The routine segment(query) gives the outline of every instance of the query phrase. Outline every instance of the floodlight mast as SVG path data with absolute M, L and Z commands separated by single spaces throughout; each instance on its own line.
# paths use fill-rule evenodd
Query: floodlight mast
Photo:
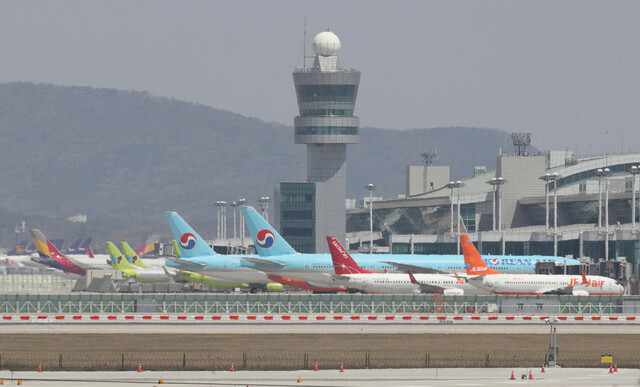
M 608 205 L 609 189 L 609 177 L 613 174 L 611 170 L 607 167 L 603 169 L 598 168 L 595 173 L 599 180 L 599 203 L 598 220 L 598 224 L 599 230 L 601 227 L 602 218 L 601 191 L 602 182 L 604 179 L 605 187 L 605 251 L 605 259 L 608 260 L 609 254 L 608 250 L 609 246 L 609 231 L 608 227 L 609 223 Z
M 496 231 L 496 218 L 495 213 L 496 208 L 495 204 L 496 198 L 496 192 L 498 197 L 498 212 L 499 216 L 498 223 L 498 230 L 501 230 L 502 211 L 501 200 L 501 186 L 508 181 L 500 177 L 495 177 L 490 180 L 486 183 L 492 185 L 493 189 L 493 204 L 492 208 L 493 214 L 492 219 L 493 217 L 493 230 Z
M 371 183 L 364 187 L 369 191 L 370 195 L 369 207 L 370 235 L 370 239 L 369 252 L 373 254 L 373 228 L 372 213 L 373 191 L 374 191 L 376 187 L 375 185 Z
M 632 230 L 635 231 L 636 227 L 636 220 L 635 222 L 636 214 L 636 176 L 640 173 L 640 169 L 639 167 L 634 165 L 630 168 L 629 172 L 632 176 L 632 206 L 631 210 L 632 226 Z
M 450 230 L 452 237 L 454 232 L 453 221 L 453 189 L 457 187 L 457 218 L 458 216 L 457 223 L 457 236 L 456 240 L 457 250 L 457 254 L 460 254 L 460 244 L 459 240 L 460 230 L 460 188 L 465 185 L 460 181 L 451 181 L 444 187 L 450 188 L 450 199 L 451 207 L 450 211 L 451 215 L 451 228 Z

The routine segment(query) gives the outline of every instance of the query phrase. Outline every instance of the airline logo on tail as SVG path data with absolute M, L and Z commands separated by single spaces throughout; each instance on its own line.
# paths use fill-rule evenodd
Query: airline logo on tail
M 192 234 L 187 232 L 188 233 L 183 233 L 180 238 L 180 244 L 182 248 L 186 250 L 190 250 L 194 248 L 196 246 L 197 242 L 197 238 Z
M 269 230 L 265 229 L 261 229 L 257 234 L 256 241 L 258 245 L 262 248 L 269 248 L 273 245 L 275 241 L 275 237 L 273 233 Z
M 469 236 L 462 234 L 460 237 L 460 241 L 463 253 L 466 271 L 468 275 L 498 274 L 502 273 L 488 267 L 482 259 L 479 253 L 473 244 L 469 240 Z
M 327 236 L 326 238 L 328 243 L 335 271 L 337 275 L 354 274 L 376 273 L 374 272 L 360 267 L 350 255 L 337 240 L 334 236 Z

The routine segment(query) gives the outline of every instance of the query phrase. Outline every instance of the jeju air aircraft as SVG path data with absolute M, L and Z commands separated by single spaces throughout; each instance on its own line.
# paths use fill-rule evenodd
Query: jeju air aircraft
M 270 274 L 284 275 L 313 282 L 327 284 L 335 283 L 335 279 L 331 276 L 334 272 L 330 253 L 323 254 L 299 253 L 251 206 L 241 206 L 241 210 L 258 254 L 257 258 L 248 259 L 255 263 L 256 267 Z M 353 258 L 362 268 L 378 272 L 384 271 L 406 273 L 408 269 L 415 273 L 446 273 L 456 270 L 464 270 L 464 260 L 462 255 L 377 254 L 352 254 Z M 536 262 L 541 261 L 554 261 L 569 264 L 579 264 L 578 260 L 555 257 L 531 256 L 492 256 L 493 267 L 499 267 L 513 272 L 534 271 Z
M 441 274 L 422 274 L 400 273 L 380 273 L 362 268 L 355 261 L 334 236 L 326 236 L 336 276 L 340 280 L 346 281 L 345 285 L 349 288 L 357 289 L 364 292 L 388 294 L 415 293 L 441 293 L 445 295 L 482 294 L 488 293 L 467 283 L 462 279 L 456 276 Z
M 158 283 L 173 282 L 173 277 L 167 274 L 165 270 L 161 270 L 137 267 L 132 266 L 115 245 L 111 242 L 107 242 L 107 249 L 114 269 L 119 270 L 122 272 L 124 278 L 132 278 L 141 283 Z
M 581 270 L 581 276 L 571 275 L 505 274 L 488 267 L 481 257 L 474 245 L 469 240 L 468 236 L 463 234 L 460 238 L 469 283 L 479 288 L 495 294 L 514 295 L 534 295 L 555 294 L 578 295 L 621 295 L 625 288 L 612 278 L 599 276 L 587 276 Z
M 58 250 L 54 244 L 49 241 L 39 229 L 31 229 L 30 232 L 36 248 L 40 256 L 31 259 L 35 261 L 61 270 L 66 272 L 83 276 L 86 275 L 86 271 L 82 268 L 71 261 Z

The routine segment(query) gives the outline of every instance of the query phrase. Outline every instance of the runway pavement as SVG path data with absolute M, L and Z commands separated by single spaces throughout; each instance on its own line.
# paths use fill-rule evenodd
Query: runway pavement
M 195 372 L 86 372 L 18 372 L 0 371 L 0 376 L 6 385 L 16 385 L 18 380 L 22 380 L 22 386 L 87 386 L 91 387 L 108 386 L 158 386 L 161 378 L 164 385 L 177 386 L 291 386 L 343 387 L 368 386 L 376 387 L 387 386 L 480 386 L 513 385 L 566 386 L 631 386 L 640 384 L 640 371 L 636 369 L 621 369 L 616 373 L 608 374 L 608 368 L 582 369 L 547 368 L 544 374 L 538 369 L 531 369 L 533 380 L 528 379 L 530 369 L 485 368 L 477 369 L 449 368 L 426 368 L 420 369 L 346 370 L 342 373 L 337 370 L 303 371 L 241 371 L 232 373 L 228 371 L 216 372 L 201 371 Z M 510 380 L 512 370 L 516 379 Z
M 22 324 L 2 324 L 2 333 L 45 333 L 49 334 L 62 333 L 131 333 L 135 326 L 135 333 L 142 334 L 202 333 L 209 334 L 280 334 L 284 333 L 301 334 L 317 334 L 340 333 L 350 334 L 395 333 L 408 333 L 417 334 L 421 333 L 454 334 L 458 333 L 489 334 L 524 334 L 549 334 L 549 325 L 540 323 L 524 324 L 494 323 L 480 324 L 476 323 L 472 324 L 456 323 L 439 324 L 349 323 L 316 323 L 312 322 L 270 323 L 218 323 L 207 324 L 167 323 L 162 324 L 154 323 L 147 324 L 141 323 L 82 323 L 64 324 L 58 323 L 46 324 L 40 323 Z M 640 326 L 635 324 L 585 323 L 561 323 L 557 325 L 558 333 L 598 334 L 640 334 Z

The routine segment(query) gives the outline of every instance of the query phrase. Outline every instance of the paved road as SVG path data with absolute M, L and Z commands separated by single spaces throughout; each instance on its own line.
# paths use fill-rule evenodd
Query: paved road
M 549 326 L 545 324 L 501 324 L 497 323 L 477 324 L 460 324 L 456 323 L 446 324 L 393 324 L 347 323 L 343 324 L 333 323 L 306 323 L 274 323 L 264 324 L 236 323 L 192 324 L 178 323 L 174 324 L 112 323 L 37 324 L 33 323 L 2 324 L 2 333 L 120 333 L 130 333 L 134 331 L 140 334 L 204 333 L 217 334 L 280 334 L 284 333 L 309 334 L 346 333 L 350 334 L 397 333 L 426 333 L 449 334 L 465 333 L 480 334 L 519 334 L 523 333 L 534 334 L 549 334 Z M 559 333 L 591 334 L 595 333 L 620 334 L 640 334 L 640 325 L 634 324 L 606 324 L 586 323 L 580 324 L 560 323 L 557 328 Z
M 0 371 L 0 377 L 5 381 L 5 385 L 16 385 L 18 379 L 23 380 L 23 386 L 87 386 L 91 387 L 112 386 L 157 386 L 162 378 L 165 385 L 180 386 L 314 386 L 320 387 L 339 386 L 351 387 L 355 386 L 481 386 L 512 385 L 573 386 L 630 386 L 640 384 L 640 371 L 636 369 L 620 369 L 618 373 L 609 374 L 607 369 L 547 369 L 543 375 L 538 368 L 531 371 L 534 380 L 520 379 L 523 374 L 528 376 L 530 369 L 471 369 L 453 368 L 443 369 L 430 368 L 426 369 L 362 370 L 346 370 L 343 374 L 336 370 L 306 371 L 275 371 L 205 372 L 87 372 L 17 372 L 12 375 L 7 371 Z M 517 380 L 509 380 L 512 370 Z

